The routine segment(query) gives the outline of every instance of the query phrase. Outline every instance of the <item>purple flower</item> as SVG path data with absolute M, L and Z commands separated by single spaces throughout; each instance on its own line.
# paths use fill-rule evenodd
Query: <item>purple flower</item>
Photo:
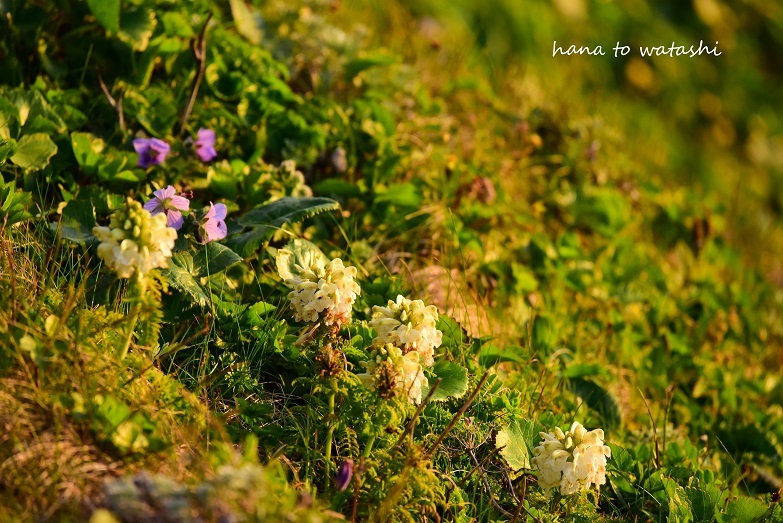
M 165 141 L 155 138 L 144 139 L 140 138 L 133 141 L 134 148 L 139 155 L 138 166 L 146 169 L 151 166 L 158 165 L 164 161 L 166 156 L 170 152 L 170 147 Z
M 353 462 L 351 459 L 347 459 L 347 460 L 343 462 L 340 468 L 337 473 L 335 480 L 336 485 L 339 491 L 343 491 L 347 488 L 351 481 L 352 477 Z
M 215 133 L 212 129 L 201 128 L 198 132 L 197 138 L 194 143 L 194 149 L 198 157 L 204 162 L 209 162 L 217 156 L 217 153 L 214 147 L 215 137 Z
M 153 216 L 162 212 L 166 214 L 168 226 L 178 230 L 182 227 L 184 220 L 181 211 L 189 211 L 189 200 L 183 196 L 175 194 L 175 187 L 169 186 L 165 189 L 161 189 L 154 191 L 154 197 L 144 204 L 143 208 L 150 212 Z
M 227 234 L 227 229 L 225 221 L 227 213 L 227 209 L 225 205 L 221 203 L 214 205 L 210 202 L 210 208 L 206 213 L 202 219 L 201 226 L 202 239 L 204 243 L 225 238 Z

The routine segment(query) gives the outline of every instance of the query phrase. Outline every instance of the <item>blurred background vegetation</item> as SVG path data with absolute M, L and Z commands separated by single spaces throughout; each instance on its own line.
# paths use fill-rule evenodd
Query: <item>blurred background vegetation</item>
M 742 250 L 747 261 L 760 262 L 767 277 L 783 286 L 783 112 L 783 5 L 777 2 L 742 0 L 645 1 L 641 0 L 593 1 L 588 0 L 518 1 L 425 0 L 390 2 L 348 0 L 343 7 L 350 18 L 361 12 L 378 30 L 370 32 L 378 43 L 412 58 L 416 50 L 400 32 L 412 30 L 390 3 L 413 16 L 421 33 L 430 38 L 437 71 L 452 88 L 488 79 L 500 103 L 514 112 L 544 106 L 558 113 L 593 117 L 618 132 L 612 143 L 597 144 L 617 165 L 630 158 L 635 172 L 626 174 L 639 181 L 689 185 L 699 193 L 714 193 L 726 210 L 728 239 Z M 698 46 L 701 41 L 712 47 L 717 40 L 720 56 L 641 58 L 639 46 L 670 45 Z M 606 56 L 551 56 L 553 40 L 562 45 L 602 46 Z M 614 58 L 611 48 L 618 42 L 633 49 L 626 57 Z

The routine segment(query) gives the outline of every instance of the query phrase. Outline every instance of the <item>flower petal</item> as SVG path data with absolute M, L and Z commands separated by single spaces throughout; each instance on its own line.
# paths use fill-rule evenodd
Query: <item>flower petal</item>
M 181 211 L 189 210 L 189 201 L 186 197 L 175 195 L 169 196 L 169 205 Z
M 160 200 L 156 198 L 152 198 L 143 205 L 143 208 L 151 213 L 153 216 L 163 211 L 164 210 L 162 204 Z
M 182 215 L 179 211 L 175 210 L 168 210 L 167 215 L 167 223 L 168 227 L 174 228 L 176 230 L 180 229 L 184 223 L 184 219 Z
M 150 139 L 143 139 L 139 138 L 133 140 L 133 145 L 136 152 L 140 154 L 144 154 L 148 150 L 150 146 Z
M 224 204 L 220 203 L 215 205 L 214 206 L 214 213 L 213 217 L 217 220 L 224 220 L 227 215 L 227 208 Z

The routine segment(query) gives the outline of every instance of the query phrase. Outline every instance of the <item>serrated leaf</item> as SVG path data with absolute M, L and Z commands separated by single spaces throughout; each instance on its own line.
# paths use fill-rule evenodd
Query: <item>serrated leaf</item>
M 92 230 L 96 223 L 94 207 L 90 201 L 84 200 L 70 200 L 62 211 L 62 217 L 60 221 L 59 226 L 63 238 L 85 245 L 95 240 Z M 59 228 L 57 223 L 51 224 L 52 229 L 56 231 Z
M 329 261 L 319 248 L 309 241 L 302 239 L 296 239 L 283 248 L 278 250 L 276 257 L 276 264 L 278 273 L 283 280 L 294 278 L 300 272 L 296 265 L 310 270 L 314 265 L 323 269 Z
M 38 133 L 23 136 L 18 142 L 17 149 L 11 159 L 14 164 L 22 168 L 32 170 L 39 170 L 47 166 L 51 158 L 58 150 L 57 146 L 47 134 Z
M 329 198 L 316 197 L 298 198 L 288 196 L 274 202 L 256 207 L 238 219 L 238 223 L 249 230 L 227 241 L 226 244 L 243 256 L 248 256 L 271 235 L 286 223 L 298 222 L 320 213 L 339 209 L 339 203 Z
M 168 268 L 163 269 L 162 273 L 172 287 L 190 296 L 195 303 L 203 307 L 207 305 L 209 301 L 209 294 L 196 280 L 194 276 L 195 272 L 193 259 L 190 253 L 182 252 L 173 255 L 168 261 Z
M 435 363 L 431 370 L 434 376 L 428 379 L 429 383 L 433 383 L 440 378 L 442 382 L 431 398 L 431 401 L 444 401 L 451 398 L 459 398 L 467 392 L 468 386 L 468 374 L 467 369 L 455 363 L 443 360 Z M 422 397 L 426 397 L 429 393 L 430 387 L 426 386 L 422 388 Z
M 727 521 L 735 523 L 754 523 L 761 522 L 763 518 L 768 510 L 767 504 L 757 499 L 742 496 L 728 502 L 725 513 L 728 517 Z
M 716 501 L 709 496 L 708 492 L 698 487 L 694 486 L 686 487 L 684 489 L 689 501 L 694 519 L 695 523 L 710 523 L 715 519 L 716 505 Z
M 535 420 L 521 419 L 513 422 L 499 431 L 495 442 L 497 448 L 501 448 L 500 452 L 512 470 L 531 469 L 532 467 L 531 461 L 533 454 L 533 450 L 541 439 L 539 433 L 545 431 L 545 427 Z
M 87 0 L 88 6 L 99 23 L 108 30 L 116 33 L 119 29 L 120 17 L 120 0 Z
M 209 242 L 206 245 L 199 247 L 193 255 L 194 277 L 200 277 L 214 275 L 243 260 L 239 255 L 229 248 L 216 242 Z

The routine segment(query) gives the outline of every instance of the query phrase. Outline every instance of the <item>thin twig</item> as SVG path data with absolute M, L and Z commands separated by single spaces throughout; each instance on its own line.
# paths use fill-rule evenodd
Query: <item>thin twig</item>
M 193 82 L 191 95 L 185 110 L 182 116 L 179 137 L 183 137 L 187 122 L 195 104 L 199 88 L 204 76 L 206 65 L 206 30 L 213 15 L 210 11 L 197 39 L 192 46 L 193 53 L 198 65 L 196 75 Z
M 500 451 L 504 447 L 496 447 L 482 460 L 480 464 L 478 464 L 471 469 L 465 477 L 461 479 L 459 483 L 457 483 L 457 487 L 461 488 L 466 482 L 479 468 L 479 466 L 483 466 L 490 458 Z
M 496 500 L 493 494 L 485 473 L 484 469 L 483 469 L 473 453 L 472 449 L 467 449 L 467 451 L 476 466 L 480 472 L 482 482 L 492 504 L 498 512 L 509 518 L 514 516 L 503 508 L 502 508 Z
M 122 103 L 122 97 L 121 93 L 118 97 L 118 100 L 115 100 L 110 93 L 99 72 L 98 77 L 99 84 L 102 91 L 110 104 L 117 114 L 120 131 L 125 131 L 125 127 Z
M 430 448 L 424 455 L 424 459 L 428 459 L 441 443 L 470 406 L 475 399 L 484 384 L 487 380 L 491 369 L 487 369 L 474 390 L 468 399 L 454 416 L 445 429 L 439 436 Z

